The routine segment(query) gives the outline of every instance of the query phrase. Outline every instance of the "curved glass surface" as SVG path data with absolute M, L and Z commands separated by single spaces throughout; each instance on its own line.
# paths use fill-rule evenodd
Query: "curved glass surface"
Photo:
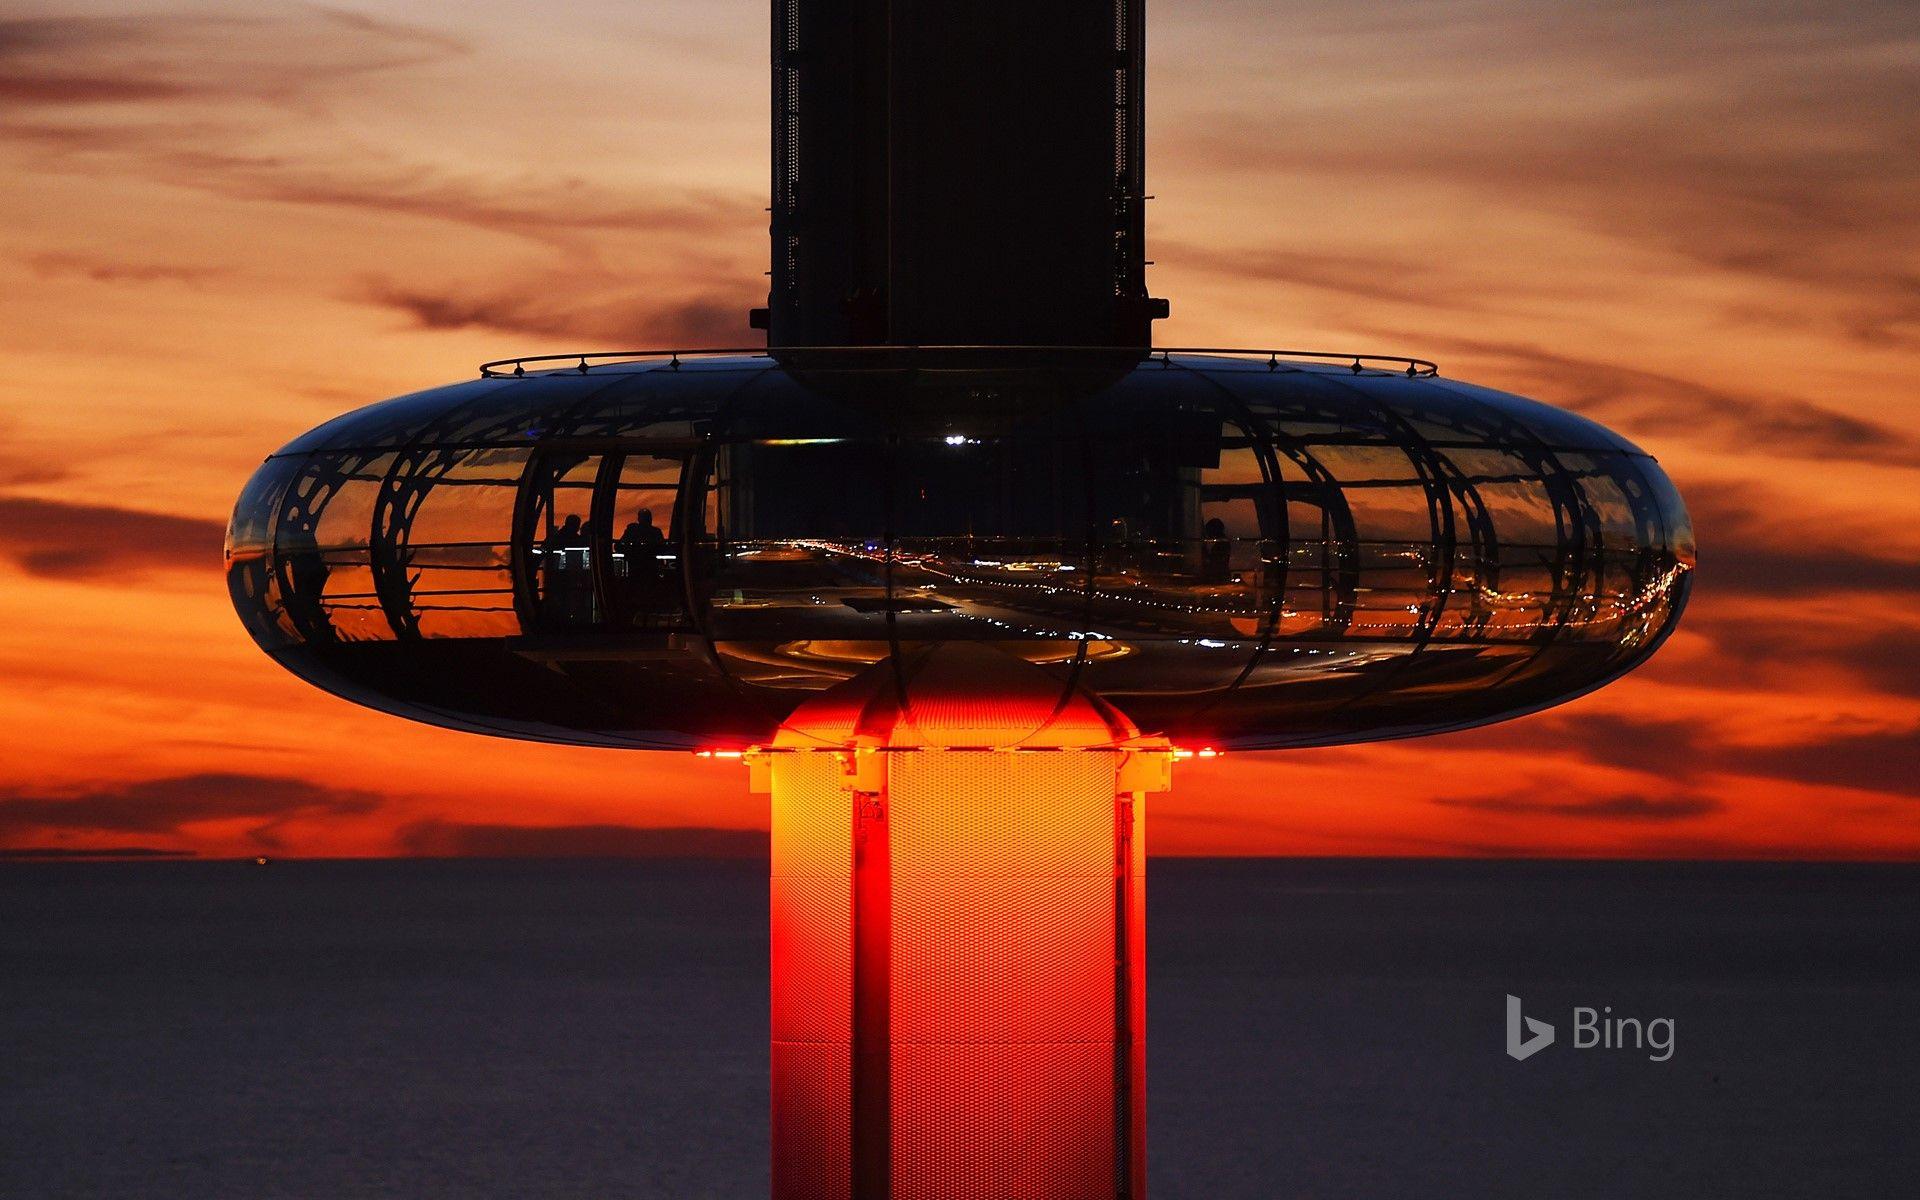
M 294 672 L 348 698 L 422 720 L 508 736 L 645 748 L 762 742 L 799 702 L 889 656 L 952 639 L 993 642 L 1183 743 L 1266 749 L 1411 735 L 1517 716 L 1589 691 L 1644 660 L 1673 626 L 1686 599 L 1693 554 L 1691 527 L 1674 488 L 1647 455 L 1595 424 L 1541 404 L 1450 381 L 1198 355 L 1104 371 L 1073 365 L 786 368 L 758 356 L 640 364 L 476 381 L 380 404 L 325 424 L 270 459 L 240 497 L 228 544 L 229 589 L 253 637 Z

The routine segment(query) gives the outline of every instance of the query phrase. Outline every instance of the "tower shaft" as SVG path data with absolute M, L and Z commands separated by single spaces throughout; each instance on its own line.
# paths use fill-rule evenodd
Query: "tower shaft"
M 1143 803 L 1119 787 L 1117 751 L 1063 750 L 1035 752 L 917 749 L 900 752 L 799 753 L 772 755 L 772 1129 L 774 1200 L 1115 1199 L 1144 1193 Z
M 775 0 L 773 7 L 773 281 L 764 321 L 773 347 L 837 345 L 1047 345 L 1145 347 L 1164 302 L 1149 300 L 1144 279 L 1142 103 L 1144 0 L 1106 0 L 1069 4 L 1009 0 Z

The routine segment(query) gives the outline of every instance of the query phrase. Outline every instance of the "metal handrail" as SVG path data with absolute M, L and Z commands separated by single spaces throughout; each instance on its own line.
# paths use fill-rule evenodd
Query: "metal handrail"
M 1347 366 L 1355 375 L 1370 369 L 1413 377 L 1435 377 L 1440 370 L 1434 361 L 1406 356 L 1325 352 L 1296 350 L 1199 347 L 1171 347 L 1134 350 L 1126 347 L 995 345 L 867 345 L 859 346 L 813 346 L 636 350 L 535 355 L 488 361 L 479 366 L 481 378 L 514 378 L 526 375 L 531 364 L 553 364 L 542 369 L 559 369 L 568 365 L 581 374 L 589 373 L 596 367 L 639 361 L 665 360 L 668 368 L 677 368 L 683 359 L 722 357 L 752 357 L 776 360 L 784 356 L 861 354 L 879 356 L 996 352 L 1099 355 L 1105 357 L 1138 354 L 1141 360 L 1171 365 L 1171 355 L 1203 354 L 1268 360 L 1269 369 L 1279 370 L 1282 360 Z

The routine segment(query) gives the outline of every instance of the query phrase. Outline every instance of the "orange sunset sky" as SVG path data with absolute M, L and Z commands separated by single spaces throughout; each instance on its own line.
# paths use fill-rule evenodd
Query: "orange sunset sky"
M 1626 681 L 1551 712 L 1483 730 L 1417 741 L 1189 763 L 1152 813 L 1157 853 L 1889 857 L 1920 856 L 1920 10 L 1910 0 L 1525 4 L 1515 0 L 1152 0 L 1149 10 L 1149 231 L 1154 293 L 1173 299 L 1161 344 L 1320 346 L 1430 356 L 1450 375 L 1568 405 L 1621 431 L 1658 456 L 1691 504 L 1701 548 L 1694 604 L 1667 648 Z M 265 453 L 342 409 L 470 375 L 480 359 L 563 349 L 752 344 L 743 314 L 764 296 L 768 21 L 765 0 L 185 5 L 11 2 L 0 26 L 0 850 L 147 847 L 213 855 L 750 851 L 766 816 L 738 766 L 660 755 L 517 744 L 410 724 L 335 700 L 285 674 L 253 647 L 229 608 L 220 571 L 221 532 L 234 495 Z

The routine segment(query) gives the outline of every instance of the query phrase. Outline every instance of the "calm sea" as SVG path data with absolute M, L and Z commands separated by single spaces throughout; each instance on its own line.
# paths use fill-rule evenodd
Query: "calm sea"
M 1920 867 L 1159 860 L 1150 874 L 1150 1156 L 1154 1200 L 1275 1200 L 1305 1197 L 1895 1197 L 1920 1187 Z M 691 861 L 279 862 L 266 868 L 230 863 L 0 864 L 0 1197 L 153 1198 L 746 1198 L 766 1195 L 766 887 L 761 864 Z M 1575 1006 L 1675 1023 L 1673 1055 L 1572 1046 Z M 1502 1052 L 1506 994 L 1558 1028 L 1557 1043 L 1521 1063 Z

